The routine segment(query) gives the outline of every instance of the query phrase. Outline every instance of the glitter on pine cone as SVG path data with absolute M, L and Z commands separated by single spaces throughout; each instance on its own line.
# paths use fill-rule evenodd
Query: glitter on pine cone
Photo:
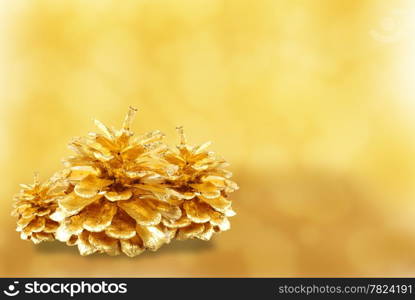
M 219 159 L 211 152 L 206 151 L 209 142 L 198 146 L 188 145 L 182 128 L 178 128 L 181 140 L 176 149 L 170 149 L 163 141 L 164 135 L 157 130 L 135 138 L 130 128 L 137 110 L 131 107 L 120 130 L 111 129 L 98 121 L 94 122 L 103 133 L 91 133 L 85 137 L 79 137 L 72 140 L 69 146 L 76 154 L 64 160 L 64 170 L 43 186 L 36 181 L 32 186 L 23 186 L 24 190 L 16 196 L 17 204 L 14 213 L 18 218 L 17 230 L 22 232 L 22 238 L 37 242 L 56 239 L 70 246 L 76 245 L 81 255 L 88 255 L 96 252 L 117 255 L 123 253 L 131 257 L 135 256 L 146 250 L 155 251 L 174 239 L 184 240 L 195 238 L 209 241 L 213 234 L 231 229 L 228 217 L 235 215 L 227 196 L 239 188 L 231 179 L 232 174 L 224 169 L 227 165 L 225 161 Z M 55 192 L 55 186 L 61 187 L 60 192 Z

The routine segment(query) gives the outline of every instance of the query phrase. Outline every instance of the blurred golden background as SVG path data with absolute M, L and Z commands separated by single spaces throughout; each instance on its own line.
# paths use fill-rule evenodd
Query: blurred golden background
M 0 8 L 0 135 L 1 199 L 0 276 L 373 276 L 415 276 L 415 53 L 415 2 L 409 1 L 354 0 L 346 1 L 219 0 L 63 1 L 18 1 L 1 1 Z M 36 246 L 21 240 L 15 230 L 15 221 L 10 215 L 13 194 L 17 192 L 19 183 L 31 183 L 33 171 L 39 171 L 43 180 L 61 167 L 60 160 L 71 152 L 65 147 L 70 138 L 94 130 L 92 118 L 114 125 L 120 125 L 129 104 L 140 108 L 134 130 L 138 133 L 158 128 L 166 133 L 171 144 L 177 142 L 175 125 L 183 125 L 191 142 L 214 141 L 211 149 L 223 155 L 229 162 L 241 189 L 231 196 L 238 215 L 232 219 L 232 230 L 218 236 L 210 243 L 193 241 L 172 243 L 155 253 L 147 253 L 135 258 L 98 256 L 80 257 L 77 250 L 55 242 Z

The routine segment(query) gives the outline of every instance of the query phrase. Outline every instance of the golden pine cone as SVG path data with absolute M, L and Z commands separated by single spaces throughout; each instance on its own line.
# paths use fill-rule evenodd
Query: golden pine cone
M 163 224 L 167 227 L 171 228 L 178 229 L 176 238 L 182 240 L 192 238 L 196 238 L 204 240 L 209 240 L 215 232 L 225 231 L 230 229 L 230 224 L 228 218 L 234 216 L 235 214 L 231 207 L 231 201 L 227 199 L 228 195 L 238 189 L 237 184 L 230 180 L 232 173 L 224 169 L 228 164 L 223 160 L 217 158 L 213 152 L 205 151 L 210 145 L 210 141 L 198 146 L 192 146 L 188 145 L 182 128 L 178 126 L 178 130 L 181 137 L 181 142 L 176 151 L 170 150 L 163 154 L 165 160 L 176 166 L 176 173 L 169 177 L 168 184 L 169 188 L 175 191 L 183 202 L 180 206 L 183 212 L 182 217 L 178 221 L 170 220 L 163 220 Z
M 175 152 L 162 142 L 164 135 L 157 130 L 136 138 L 130 128 L 136 110 L 131 107 L 120 130 L 110 129 L 98 121 L 94 121 L 103 133 L 91 133 L 85 137 L 76 138 L 69 144 L 75 155 L 64 160 L 65 169 L 68 173 L 65 180 L 69 185 L 63 196 L 56 199 L 50 219 L 59 224 L 51 237 L 71 245 L 77 245 L 82 256 L 98 252 L 116 256 L 122 252 L 131 257 L 139 254 L 146 250 L 155 251 L 173 239 L 199 238 L 208 241 L 213 233 L 229 229 L 228 217 L 234 215 L 226 196 L 237 189 L 237 185 L 229 180 L 231 173 L 224 170 L 224 161 L 218 160 L 209 152 L 204 151 L 205 145 L 194 147 L 186 145 L 182 131 L 182 143 Z
M 16 230 L 20 233 L 22 239 L 30 240 L 37 244 L 43 241 L 50 241 L 54 240 L 54 233 L 60 224 L 50 219 L 50 215 L 55 212 L 57 206 L 57 199 L 64 197 L 70 188 L 66 178 L 69 171 L 65 170 L 57 173 L 44 183 L 40 184 L 37 173 L 35 174 L 34 183 L 29 185 L 22 184 L 20 193 L 14 196 L 14 208 L 11 215 L 17 217 L 17 226 Z

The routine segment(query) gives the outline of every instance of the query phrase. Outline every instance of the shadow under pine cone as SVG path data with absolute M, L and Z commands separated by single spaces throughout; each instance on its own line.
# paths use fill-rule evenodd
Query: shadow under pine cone
M 215 247 L 213 242 L 207 243 L 203 240 L 194 240 L 180 241 L 176 240 L 165 246 L 155 252 L 147 251 L 138 256 L 137 255 L 137 259 L 144 257 L 151 256 L 167 254 L 171 253 L 200 252 L 211 250 Z M 70 253 L 79 256 L 79 254 L 76 247 L 68 247 L 66 244 L 57 242 L 47 242 L 36 245 L 35 250 L 39 252 L 47 254 L 50 253 Z M 105 258 L 109 259 L 120 258 L 129 258 L 122 256 L 108 256 L 96 253 L 90 257 L 97 258 Z

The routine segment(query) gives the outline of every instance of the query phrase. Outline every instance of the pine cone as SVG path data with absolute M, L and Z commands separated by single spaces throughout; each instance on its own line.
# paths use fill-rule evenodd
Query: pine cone
M 14 208 L 11 215 L 18 218 L 16 230 L 21 233 L 21 239 L 30 240 L 37 244 L 43 241 L 50 241 L 54 240 L 54 233 L 60 224 L 50 219 L 50 215 L 55 212 L 57 205 L 57 200 L 65 195 L 70 188 L 68 183 L 65 179 L 69 172 L 65 170 L 55 174 L 49 180 L 42 184 L 39 182 L 37 173 L 35 174 L 34 183 L 30 185 L 22 184 L 20 193 L 15 195 L 14 200 Z
M 94 121 L 102 133 L 91 133 L 85 137 L 76 138 L 68 145 L 76 154 L 63 161 L 67 174 L 60 184 L 68 186 L 63 193 L 50 202 L 49 223 L 54 225 L 53 232 L 48 227 L 48 239 L 55 238 L 72 246 L 76 244 L 82 256 L 98 252 L 116 256 L 122 252 L 129 256 L 135 256 L 146 250 L 155 251 L 176 237 L 179 239 L 198 238 L 209 241 L 214 232 L 228 230 L 230 226 L 227 218 L 235 214 L 231 208 L 231 202 L 225 198 L 239 187 L 229 179 L 232 174 L 222 168 L 226 166 L 225 161 L 216 159 L 212 153 L 204 151 L 208 143 L 198 147 L 187 146 L 182 130 L 182 142 L 177 151 L 170 150 L 163 142 L 164 135 L 157 130 L 136 138 L 129 128 L 137 111 L 131 107 L 120 130 L 110 129 L 98 121 Z M 33 241 L 44 228 L 31 219 L 40 218 L 34 210 L 23 211 L 24 206 L 18 212 L 25 221 L 17 221 L 30 227 L 23 232 L 37 232 L 30 235 Z M 49 203 L 49 198 L 42 192 L 37 197 L 43 201 Z
M 178 229 L 176 239 L 183 240 L 191 238 L 196 238 L 204 240 L 209 240 L 215 232 L 225 231 L 230 229 L 230 224 L 228 218 L 234 216 L 235 214 L 231 207 L 231 201 L 227 200 L 228 194 L 233 192 L 239 188 L 234 182 L 230 180 L 232 173 L 224 169 L 228 164 L 223 160 L 217 158 L 213 152 L 205 151 L 212 144 L 208 142 L 198 146 L 192 146 L 188 145 L 182 127 L 177 127 L 181 138 L 181 142 L 176 151 L 170 150 L 164 154 L 164 159 L 178 167 L 176 172 L 168 181 L 169 188 L 174 190 L 179 196 L 178 198 L 183 200 L 181 207 L 183 212 L 182 217 L 178 220 L 163 220 L 163 224 L 169 228 Z

